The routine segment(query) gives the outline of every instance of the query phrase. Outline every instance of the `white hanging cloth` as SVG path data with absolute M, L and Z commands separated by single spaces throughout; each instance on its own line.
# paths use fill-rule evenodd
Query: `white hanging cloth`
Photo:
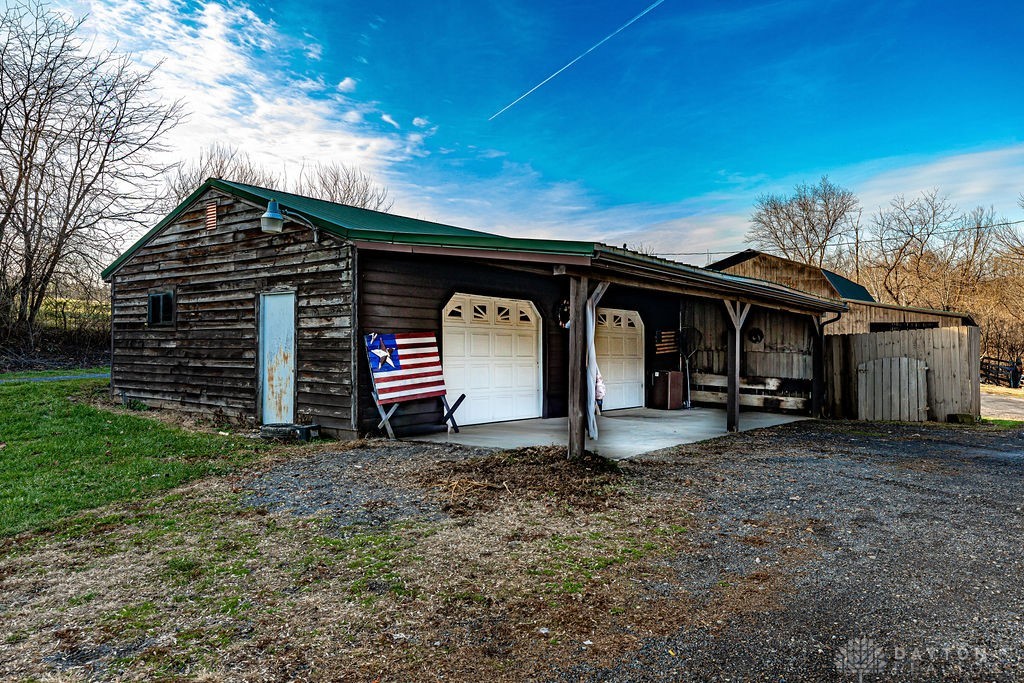
M 596 440 L 598 436 L 598 429 L 596 417 L 596 379 L 600 371 L 597 363 L 595 342 L 596 322 L 596 307 L 611 283 L 606 282 L 600 282 L 593 293 L 588 299 L 586 309 L 587 357 L 588 401 L 588 432 L 590 438 Z

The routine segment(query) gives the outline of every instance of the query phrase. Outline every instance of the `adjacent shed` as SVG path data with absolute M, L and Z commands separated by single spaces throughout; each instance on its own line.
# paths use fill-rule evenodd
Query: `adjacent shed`
M 828 335 L 826 347 L 827 402 L 825 413 L 832 417 L 905 420 L 945 420 L 952 416 L 980 416 L 980 330 L 971 316 L 965 313 L 885 304 L 875 301 L 865 287 L 831 271 L 754 250 L 747 250 L 708 265 L 710 269 L 753 277 L 801 288 L 823 297 L 841 300 L 849 307 L 843 315 L 823 320 L 824 334 Z
M 826 326 L 824 334 L 851 334 L 946 327 L 978 327 L 969 313 L 878 303 L 864 286 L 832 271 L 763 252 L 749 249 L 709 264 L 710 269 L 783 284 L 821 297 L 839 299 L 847 304 L 848 310 L 841 318 Z
M 729 427 L 736 427 L 741 405 L 816 412 L 823 403 L 824 346 L 819 321 L 823 315 L 845 311 L 845 303 L 773 283 L 690 266 L 592 242 L 509 238 L 478 231 L 377 212 L 211 178 L 102 273 L 111 286 L 113 317 L 112 391 L 156 405 L 224 416 L 253 423 L 316 423 L 339 437 L 375 432 L 377 421 L 362 336 L 371 332 L 429 332 L 437 336 L 449 393 L 468 395 L 460 414 L 467 422 L 489 422 L 536 417 L 569 416 L 570 450 L 580 452 L 584 445 L 589 382 L 587 329 L 592 327 L 596 360 L 608 387 L 605 409 L 649 404 L 653 371 L 680 369 L 689 356 L 697 399 L 727 404 Z M 400 434 L 439 428 L 441 401 L 428 399 L 404 404 L 394 422 Z M 278 201 L 289 219 L 280 233 L 264 233 L 259 219 L 272 199 Z

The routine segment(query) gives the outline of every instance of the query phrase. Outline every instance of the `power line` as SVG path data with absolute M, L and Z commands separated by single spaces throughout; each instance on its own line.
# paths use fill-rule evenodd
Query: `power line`
M 1024 219 L 1021 220 L 965 227 L 932 232 L 930 235 L 940 235 L 957 233 L 966 230 L 980 230 L 1024 224 Z M 736 251 L 705 251 L 681 252 L 657 252 L 656 255 L 661 256 L 680 256 L 713 255 L 734 254 Z M 865 245 L 878 240 L 867 238 L 859 241 L 843 242 L 827 245 L 833 247 L 852 246 Z

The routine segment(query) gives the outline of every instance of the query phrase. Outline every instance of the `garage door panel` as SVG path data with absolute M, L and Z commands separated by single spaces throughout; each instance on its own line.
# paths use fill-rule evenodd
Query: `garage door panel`
M 492 353 L 494 357 L 504 358 L 513 356 L 513 335 L 510 333 L 494 332 L 492 339 Z
M 446 305 L 443 315 L 443 361 L 447 388 L 450 395 L 467 394 L 458 414 L 460 424 L 473 424 L 541 416 L 540 341 L 540 318 L 532 304 L 525 301 L 458 294 Z
M 470 346 L 469 355 L 475 357 L 491 357 L 491 337 L 490 333 L 474 331 L 470 333 Z
M 623 355 L 629 357 L 639 357 L 640 353 L 640 343 L 637 337 L 630 336 L 623 339 Z
M 446 385 L 457 386 L 465 386 L 467 378 L 465 368 L 452 362 L 449 366 L 443 368 L 443 371 Z
M 538 341 L 535 333 L 516 333 L 516 356 L 534 359 L 537 355 L 538 351 L 537 347 Z
M 493 389 L 508 389 L 514 387 L 514 382 L 515 372 L 513 366 L 508 364 L 497 364 L 493 366 Z
M 636 311 L 612 309 L 598 309 L 597 324 L 595 331 L 595 347 L 598 362 L 606 387 L 604 406 L 605 410 L 644 406 L 644 362 L 643 355 L 644 343 L 642 320 Z
M 444 336 L 444 344 L 446 352 L 450 352 L 450 357 L 455 358 L 463 358 L 466 354 L 466 333 L 462 330 L 454 330 Z
M 474 363 L 468 367 L 468 386 L 470 390 L 478 392 L 489 389 L 492 385 L 491 370 L 491 366 L 486 364 Z

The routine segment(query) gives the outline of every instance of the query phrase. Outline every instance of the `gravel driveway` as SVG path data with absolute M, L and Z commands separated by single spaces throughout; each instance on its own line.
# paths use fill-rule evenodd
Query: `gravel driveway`
M 87 680 L 328 681 L 734 681 L 1024 680 L 1024 561 L 1024 430 L 977 426 L 805 421 L 670 449 L 616 465 L 592 457 L 568 462 L 559 448 L 488 451 L 447 445 L 374 441 L 296 450 L 227 476 L 196 481 L 168 495 L 111 506 L 69 521 L 67 527 L 10 539 L 0 549 L 0 680 Z
M 647 640 L 639 652 L 604 668 L 578 667 L 567 679 L 630 681 L 675 680 L 834 680 L 839 672 L 865 675 L 864 680 L 1020 680 L 1024 673 L 1024 601 L 1022 547 L 1024 535 L 1024 435 L 1019 431 L 987 433 L 954 428 L 852 423 L 802 423 L 694 447 L 667 459 L 692 481 L 692 491 L 705 498 L 709 523 L 695 540 L 704 551 L 678 558 L 679 587 L 700 595 L 702 577 L 725 574 L 752 575 L 777 568 L 786 578 L 776 607 L 705 628 L 685 628 L 672 637 Z M 792 563 L 785 554 L 801 538 L 813 537 L 810 560 Z M 775 537 L 763 533 L 774 526 Z
M 704 502 L 695 516 L 690 547 L 668 560 L 673 578 L 644 585 L 649 600 L 674 602 L 693 617 L 667 635 L 650 637 L 608 621 L 595 623 L 595 631 L 631 643 L 612 659 L 595 660 L 583 646 L 575 664 L 558 661 L 541 680 L 590 681 L 765 680 L 897 680 L 1020 680 L 1024 675 L 1024 601 L 1022 549 L 1024 534 L 1024 431 L 936 425 L 803 422 L 655 453 L 624 465 L 637 491 L 654 501 L 684 494 Z M 286 509 L 327 511 L 344 521 L 388 522 L 382 518 L 355 520 L 351 511 L 372 500 L 387 500 L 386 510 L 400 521 L 412 515 L 435 520 L 437 512 L 410 491 L 386 493 L 389 470 L 445 455 L 432 446 L 403 444 L 388 456 L 386 450 L 343 454 L 344 473 L 330 454 L 268 472 L 253 485 L 250 503 Z

